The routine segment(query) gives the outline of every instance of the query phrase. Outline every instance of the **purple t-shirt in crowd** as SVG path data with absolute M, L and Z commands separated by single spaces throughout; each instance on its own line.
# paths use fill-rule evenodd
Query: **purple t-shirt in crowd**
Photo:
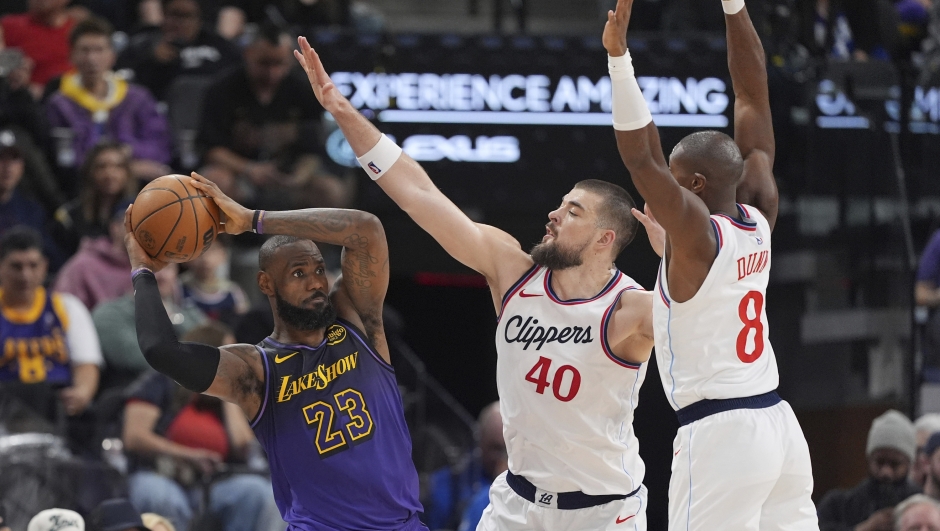
M 81 165 L 87 152 L 100 141 L 106 138 L 126 144 L 131 147 L 134 158 L 166 163 L 170 162 L 172 153 L 170 133 L 166 117 L 159 112 L 155 100 L 145 88 L 129 83 L 124 100 L 110 111 L 106 122 L 99 124 L 94 121 L 92 113 L 61 92 L 57 92 L 50 97 L 47 106 L 47 118 L 51 128 L 66 128 L 71 130 L 73 136 L 74 162 L 65 166 L 76 167 Z
M 937 230 L 932 236 L 925 249 L 921 257 L 917 273 L 917 281 L 933 282 L 934 286 L 940 287 L 940 230 Z

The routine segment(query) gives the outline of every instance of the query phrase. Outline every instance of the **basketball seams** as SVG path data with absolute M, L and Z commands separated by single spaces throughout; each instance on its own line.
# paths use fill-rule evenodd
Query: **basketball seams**
M 152 189 L 142 190 L 138 195 L 138 197 L 145 192 L 158 191 L 166 191 L 172 193 L 177 197 L 177 201 L 165 204 L 160 208 L 152 211 L 139 221 L 135 227 L 132 219 L 132 231 L 135 231 L 139 228 L 141 224 L 152 216 L 165 208 L 175 204 L 180 204 L 183 200 L 177 192 L 168 188 L 150 188 Z
M 192 195 L 191 187 L 189 186 L 178 177 L 174 177 L 183 187 L 187 194 L 186 200 L 188 198 L 193 214 L 194 230 L 195 234 L 193 238 L 193 250 L 190 254 L 190 259 L 196 256 L 196 251 L 200 241 L 199 219 L 193 199 L 194 197 L 198 197 L 198 190 L 196 196 Z M 182 208 L 181 210 L 181 217 L 182 215 Z

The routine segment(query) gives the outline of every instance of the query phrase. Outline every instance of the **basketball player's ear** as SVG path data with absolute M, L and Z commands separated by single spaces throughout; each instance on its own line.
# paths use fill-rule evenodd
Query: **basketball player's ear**
M 616 238 L 616 233 L 612 230 L 603 230 L 597 242 L 597 244 L 601 246 L 606 247 L 612 246 Z
M 700 173 L 694 173 L 691 184 L 690 189 L 693 193 L 700 193 L 704 188 L 707 181 L 706 177 Z
M 257 273 L 257 282 L 260 290 L 264 295 L 269 296 L 274 296 L 275 292 L 271 277 L 267 272 L 262 270 Z

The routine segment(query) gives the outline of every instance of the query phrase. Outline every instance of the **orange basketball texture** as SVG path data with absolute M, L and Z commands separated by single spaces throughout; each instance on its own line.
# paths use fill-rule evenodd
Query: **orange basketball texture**
M 131 227 L 139 243 L 151 257 L 162 261 L 182 263 L 197 257 L 210 247 L 219 230 L 220 213 L 216 202 L 192 186 L 192 177 L 181 175 L 166 175 L 156 179 L 143 188 L 135 199 L 131 213 Z

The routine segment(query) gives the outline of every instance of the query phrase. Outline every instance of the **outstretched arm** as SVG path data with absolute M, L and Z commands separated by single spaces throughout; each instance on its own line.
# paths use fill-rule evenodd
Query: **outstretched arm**
M 746 8 L 742 8 L 737 13 L 725 15 L 728 49 L 728 63 L 735 95 L 734 118 L 734 129 L 735 139 L 744 159 L 743 177 L 737 191 L 737 202 L 753 205 L 764 213 L 772 229 L 775 224 L 778 211 L 778 192 L 772 171 L 775 154 L 775 144 L 769 100 L 768 84 L 764 50 Z
M 709 220 L 709 213 L 703 202 L 689 191 L 681 187 L 671 173 L 664 157 L 657 128 L 653 121 L 635 78 L 626 43 L 626 35 L 632 8 L 633 0 L 618 0 L 616 11 L 609 12 L 603 36 L 603 43 L 608 52 L 612 83 L 613 117 L 618 149 L 636 187 L 646 202 L 655 212 L 659 223 L 666 232 L 670 253 L 700 258 L 709 264 L 714 258 L 715 241 Z
M 356 210 L 321 208 L 286 211 L 265 211 L 258 215 L 259 232 L 294 236 L 343 247 L 342 276 L 337 282 L 333 293 L 338 294 L 337 309 L 341 316 L 362 327 L 382 355 L 388 355 L 382 328 L 382 309 L 389 282 L 388 249 L 384 228 L 376 215 Z M 193 172 L 194 186 L 214 199 L 225 216 L 225 233 L 236 234 L 256 229 L 252 224 L 255 220 L 255 211 L 247 209 L 225 195 L 216 184 Z
M 514 282 L 532 264 L 528 255 L 522 251 L 517 241 L 504 232 L 473 222 L 435 186 L 422 167 L 403 152 L 389 168 L 382 168 L 383 172 L 376 182 L 413 220 L 433 237 L 452 256 L 465 265 L 485 276 L 492 286 Z M 298 40 L 300 50 L 294 54 L 305 70 L 315 95 L 325 109 L 332 114 L 356 155 L 361 157 L 377 145 L 382 135 L 337 89 L 328 76 L 317 54 L 301 36 Z

